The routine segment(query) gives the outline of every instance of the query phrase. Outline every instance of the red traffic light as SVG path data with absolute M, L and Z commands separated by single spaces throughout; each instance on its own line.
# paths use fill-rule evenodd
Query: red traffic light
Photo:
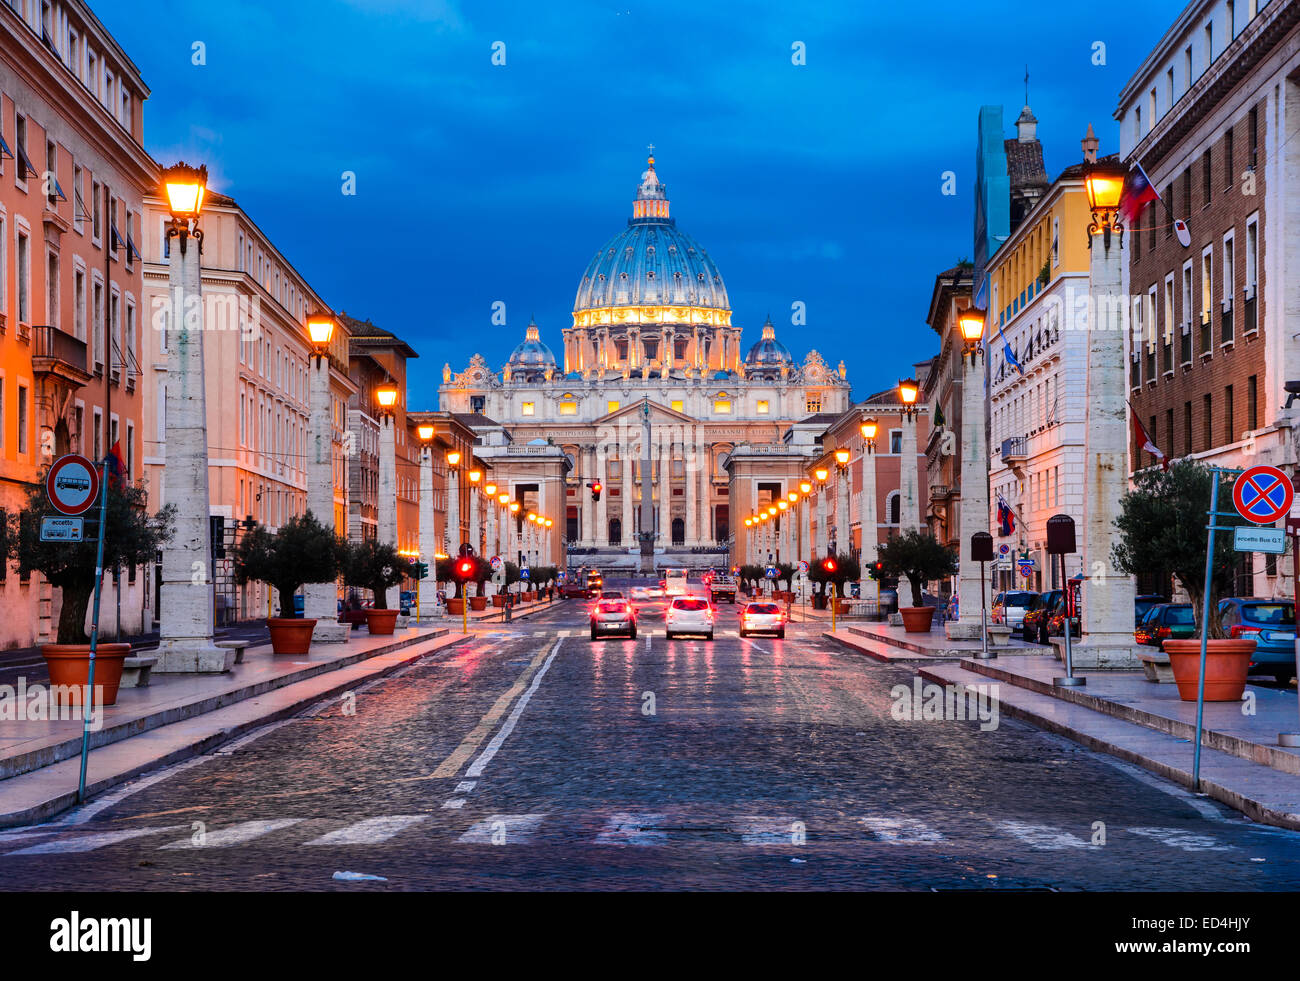
M 598 481 L 594 481 L 589 485 L 590 487 L 593 501 L 599 501 L 602 488 L 602 484 Z
M 470 558 L 462 558 L 456 562 L 454 569 L 454 573 L 457 578 L 462 581 L 466 581 L 471 578 L 475 570 L 475 564 Z
M 827 557 L 823 562 L 821 567 L 828 573 L 836 572 L 837 566 L 835 559 Z

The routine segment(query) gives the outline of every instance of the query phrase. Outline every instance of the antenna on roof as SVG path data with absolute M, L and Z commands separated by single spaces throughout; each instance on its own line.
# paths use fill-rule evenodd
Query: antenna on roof
M 1024 81 L 1025 87 L 1025 104 L 1027 107 L 1030 103 L 1029 96 L 1029 80 L 1030 78 L 1028 65 L 1026 63 Z

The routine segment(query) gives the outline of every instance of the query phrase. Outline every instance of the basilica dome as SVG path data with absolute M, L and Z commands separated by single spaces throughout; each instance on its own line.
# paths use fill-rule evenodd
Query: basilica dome
M 540 368 L 555 367 L 557 363 L 553 353 L 547 345 L 541 341 L 539 329 L 535 322 L 531 322 L 526 329 L 525 339 L 513 350 L 508 363 L 513 368 Z
M 722 326 L 730 324 L 730 303 L 719 269 L 700 244 L 677 228 L 670 215 L 665 185 L 660 182 L 651 156 L 634 200 L 634 213 L 625 229 L 602 246 L 589 263 L 580 282 L 574 304 L 574 325 L 657 323 L 683 323 Z
M 794 358 L 784 344 L 776 339 L 774 326 L 769 318 L 763 326 L 761 339 L 751 347 L 745 359 L 745 364 L 751 368 L 778 368 L 783 364 L 793 365 Z

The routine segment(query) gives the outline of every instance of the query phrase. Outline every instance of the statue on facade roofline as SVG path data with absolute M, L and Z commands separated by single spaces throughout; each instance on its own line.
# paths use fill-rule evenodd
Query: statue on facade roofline
M 846 379 L 846 367 L 845 362 L 841 360 L 838 366 L 838 370 L 840 377 L 842 380 Z
M 452 372 L 449 363 L 444 363 L 443 378 L 444 383 L 450 383 L 452 379 Z

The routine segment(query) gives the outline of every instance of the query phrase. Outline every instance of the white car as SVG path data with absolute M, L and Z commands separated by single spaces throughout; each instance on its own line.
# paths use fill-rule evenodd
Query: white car
M 741 613 L 741 623 L 738 635 L 743 638 L 753 633 L 773 633 L 779 638 L 785 638 L 785 623 L 784 616 L 778 604 L 767 602 L 749 602 Z
M 648 588 L 643 586 L 633 586 L 630 591 L 630 596 L 633 601 L 645 601 L 650 599 L 650 592 Z
M 701 634 L 711 641 L 714 637 L 714 620 L 712 607 L 707 599 L 690 596 L 675 596 L 665 612 L 666 637 L 670 639 L 679 634 Z

